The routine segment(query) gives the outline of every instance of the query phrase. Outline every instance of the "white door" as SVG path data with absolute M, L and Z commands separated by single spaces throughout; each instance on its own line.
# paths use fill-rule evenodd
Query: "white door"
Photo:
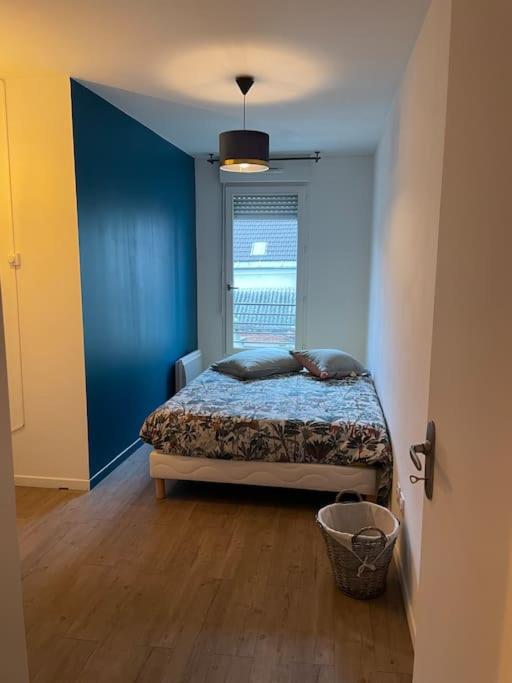
M 414 683 L 512 683 L 512 166 L 512 89 L 510 80 L 512 5 L 504 0 L 475 3 L 453 0 L 444 166 L 440 220 L 429 407 L 429 412 L 437 427 L 436 461 L 433 498 L 424 502 L 421 574 L 419 588 Z
M 266 187 L 238 185 L 225 187 L 225 305 L 226 315 L 225 350 L 228 354 L 239 350 L 269 346 L 278 346 L 289 349 L 303 345 L 304 276 L 304 188 L 299 186 Z

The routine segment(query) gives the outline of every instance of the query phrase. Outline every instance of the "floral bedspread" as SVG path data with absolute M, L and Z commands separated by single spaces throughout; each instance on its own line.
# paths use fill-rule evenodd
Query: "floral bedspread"
M 242 460 L 261 460 L 277 462 L 316 463 L 335 465 L 378 465 L 381 470 L 379 480 L 379 500 L 386 501 L 391 487 L 392 469 L 392 451 L 383 413 L 371 378 L 366 376 L 351 377 L 340 380 L 319 380 L 304 372 L 277 376 L 256 380 L 242 381 L 209 369 L 205 371 L 172 398 L 148 416 L 141 429 L 140 437 L 161 452 L 184 456 Z

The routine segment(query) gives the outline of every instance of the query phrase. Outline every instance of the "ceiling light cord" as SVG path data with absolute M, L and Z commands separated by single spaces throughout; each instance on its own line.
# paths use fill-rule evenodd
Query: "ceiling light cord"
M 245 131 L 246 127 L 246 96 L 244 93 L 243 98 L 243 128 Z

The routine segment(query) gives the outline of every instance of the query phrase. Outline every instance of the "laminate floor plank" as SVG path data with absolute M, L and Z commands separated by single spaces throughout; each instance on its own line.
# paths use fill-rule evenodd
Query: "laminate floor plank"
M 94 642 L 55 636 L 46 643 L 44 657 L 42 653 L 37 660 L 32 659 L 29 652 L 29 669 L 31 683 L 68 683 L 78 680 L 97 646 Z
M 108 643 L 104 643 L 97 647 L 87 661 L 78 679 L 79 683 L 95 683 L 99 680 L 107 680 L 111 683 L 132 683 L 136 682 L 151 651 L 149 648 L 141 646 L 131 647 L 121 646 L 113 647 Z
M 383 672 L 373 672 L 370 676 L 369 683 L 412 683 L 412 674 L 397 673 Z
M 167 482 L 167 499 L 155 500 L 153 485 L 147 474 L 147 448 L 140 449 L 89 493 L 23 487 L 17 489 L 18 529 L 22 559 L 25 614 L 31 683 L 89 683 L 160 683 L 412 683 L 413 654 L 395 568 L 390 573 L 388 590 L 380 599 L 366 603 L 352 600 L 335 589 L 324 544 L 315 522 L 316 510 L 332 500 L 332 494 L 191 482 Z
M 137 683 L 174 683 L 170 677 L 170 663 L 172 656 L 172 650 L 165 648 L 153 648 L 145 662 L 137 679 Z M 202 683 L 201 679 L 198 677 L 198 683 Z
M 370 620 L 375 650 L 375 663 L 377 671 L 402 673 L 411 672 L 413 665 L 413 654 L 409 641 L 409 634 L 407 624 L 404 615 L 403 607 L 396 567 L 390 567 L 390 573 L 387 591 L 380 598 L 369 603 L 370 611 Z

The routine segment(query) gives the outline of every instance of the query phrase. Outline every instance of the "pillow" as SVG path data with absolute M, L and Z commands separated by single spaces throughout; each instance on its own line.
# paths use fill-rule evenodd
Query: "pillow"
M 338 349 L 310 349 L 312 350 L 290 351 L 296 360 L 313 375 L 322 379 L 340 379 L 352 375 L 359 375 L 365 373 L 365 368 L 354 358 L 350 355 Z
M 211 365 L 212 369 L 222 373 L 227 374 L 242 380 L 263 378 L 276 374 L 298 372 L 301 370 L 301 365 L 290 354 L 287 350 L 279 348 L 259 348 L 239 352 L 220 361 Z

